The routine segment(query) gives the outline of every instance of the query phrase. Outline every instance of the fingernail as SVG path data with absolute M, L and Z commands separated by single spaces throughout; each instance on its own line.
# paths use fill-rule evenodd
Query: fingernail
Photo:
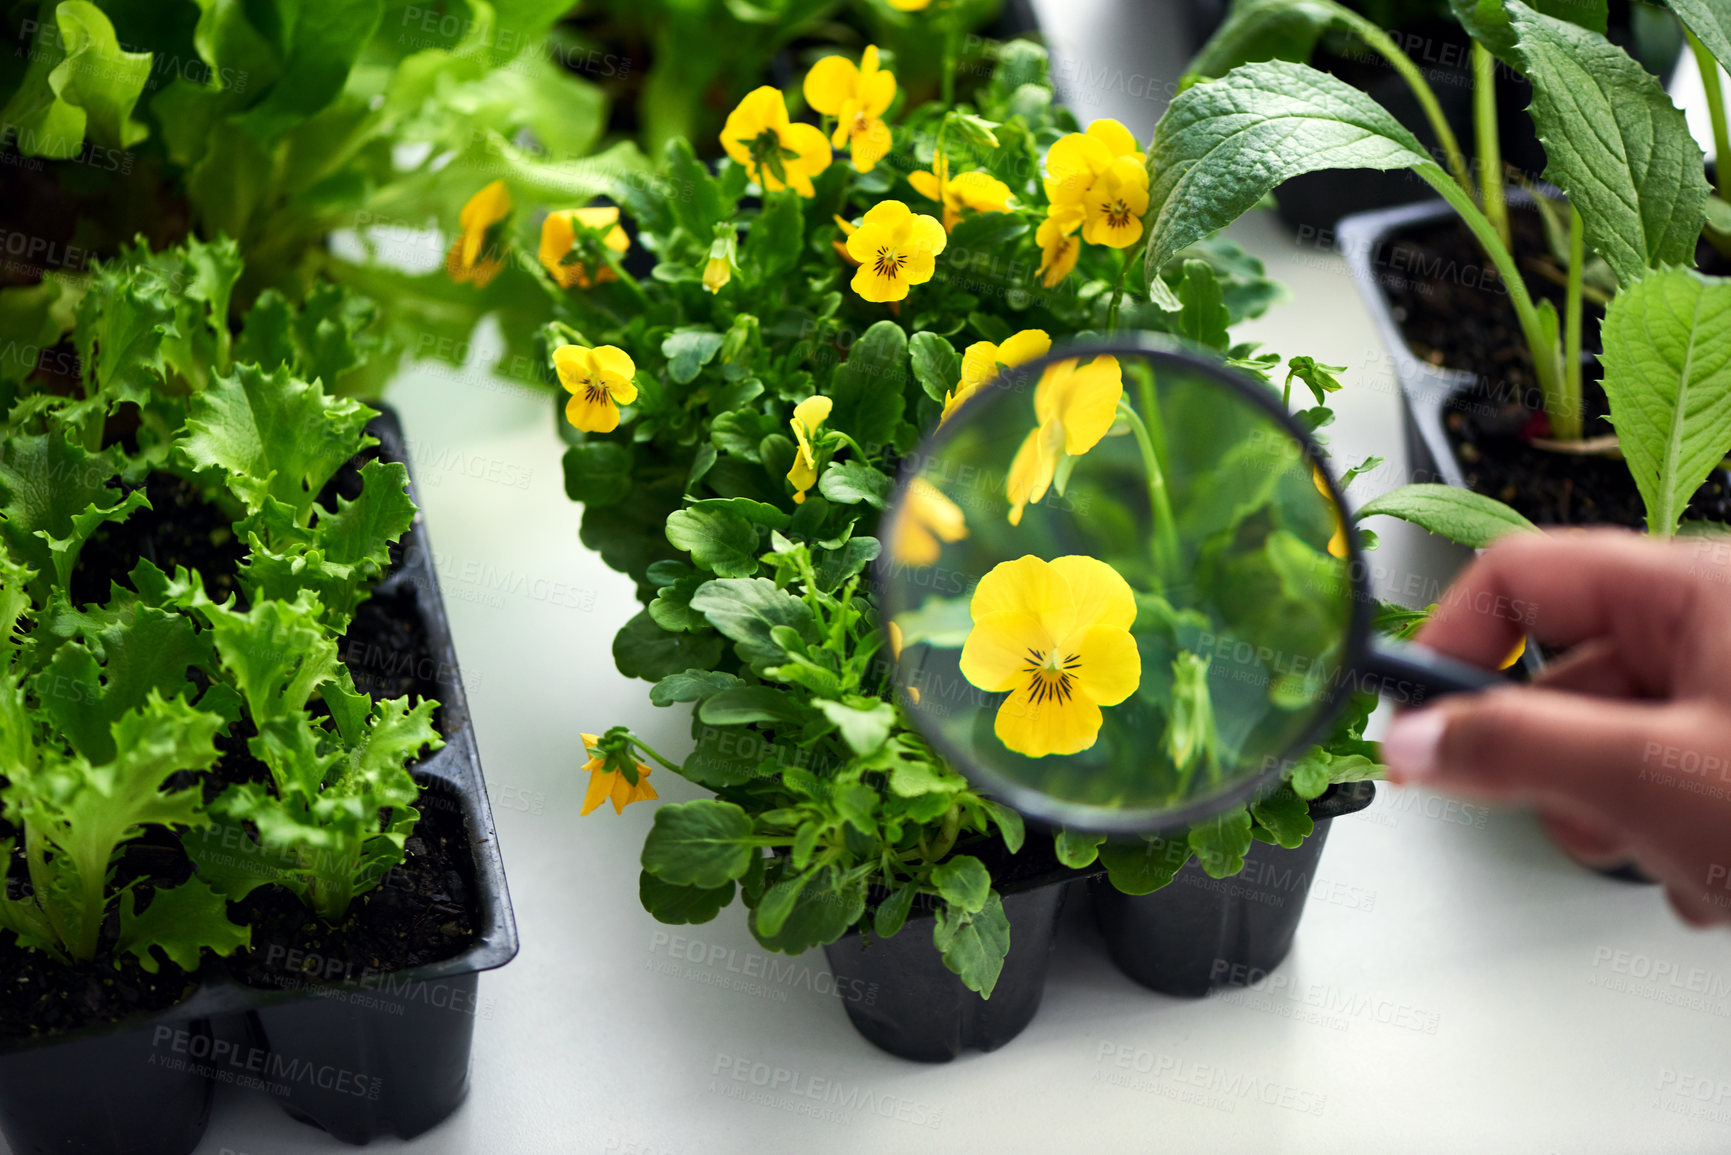
M 1386 732 L 1382 742 L 1382 754 L 1391 780 L 1397 783 L 1421 781 L 1434 775 L 1438 768 L 1438 752 L 1446 720 L 1442 712 L 1436 708 L 1405 712 L 1396 717 Z

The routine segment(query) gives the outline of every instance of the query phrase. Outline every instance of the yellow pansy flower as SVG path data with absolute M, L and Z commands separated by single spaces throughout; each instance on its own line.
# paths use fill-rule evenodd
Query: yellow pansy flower
M 1027 436 L 1010 465 L 1005 493 L 1012 506 L 1007 520 L 1019 526 L 1026 504 L 1040 502 L 1051 485 L 1061 458 L 1081 455 L 1094 447 L 1113 426 L 1122 392 L 1122 370 L 1116 358 L 1103 355 L 1083 367 L 1073 358 L 1058 363 L 1045 370 L 1034 394 L 1037 428 Z
M 853 265 L 858 266 L 861 262 L 855 259 L 848 250 L 846 241 L 858 230 L 858 226 L 836 214 L 832 219 L 842 232 L 843 240 L 833 242 L 833 246 L 842 259 Z
M 831 147 L 818 127 L 800 123 L 790 123 L 782 91 L 770 86 L 762 86 L 749 93 L 727 117 L 720 140 L 729 157 L 746 168 L 748 176 L 767 192 L 791 188 L 805 198 L 816 194 L 811 180 L 831 163 Z
M 861 264 L 851 282 L 853 290 L 865 300 L 876 303 L 899 301 L 907 296 L 910 286 L 928 282 L 935 272 L 935 256 L 945 249 L 947 237 L 942 225 L 933 217 L 913 213 L 902 201 L 886 200 L 874 206 L 864 215 L 861 226 L 847 239 L 848 254 Z
M 1127 128 L 1117 121 L 1104 118 L 1093 122 L 1085 133 L 1071 133 L 1054 143 L 1047 155 L 1047 176 L 1044 183 L 1052 214 L 1066 226 L 1081 224 L 1085 215 L 1085 201 L 1094 184 L 1120 159 L 1131 159 L 1138 165 L 1146 166 L 1146 157 Z
M 950 178 L 947 159 L 941 152 L 935 154 L 932 171 L 915 171 L 908 175 L 909 184 L 924 197 L 942 204 L 944 209 L 943 224 L 948 233 L 961 218 L 962 208 L 977 212 L 1007 212 L 1012 193 L 1008 186 L 982 170 L 975 170 Z
M 806 75 L 802 88 L 807 102 L 818 113 L 838 117 L 831 143 L 837 150 L 848 144 L 857 172 L 868 173 L 888 152 L 892 143 L 891 130 L 881 117 L 893 100 L 897 87 L 894 75 L 879 68 L 879 51 L 875 45 L 867 45 L 857 67 L 843 55 L 832 55 L 819 60 Z
M 615 206 L 596 206 L 586 208 L 551 211 L 543 221 L 538 256 L 540 263 L 562 288 L 588 289 L 599 283 L 617 279 L 612 269 L 601 263 L 592 271 L 579 258 L 584 252 L 577 233 L 577 225 L 603 233 L 602 244 L 614 253 L 624 253 L 629 247 L 629 238 L 621 225 L 619 209 Z
M 600 740 L 596 735 L 585 733 L 580 735 L 590 756 L 582 768 L 591 775 L 580 816 L 594 811 L 605 800 L 611 800 L 617 813 L 622 813 L 625 806 L 636 801 L 658 799 L 658 794 L 647 781 L 652 768 L 642 763 L 636 763 L 637 781 L 635 785 L 629 782 L 621 772 L 606 769 L 604 758 L 595 750 Z
M 795 489 L 793 499 L 796 504 L 802 504 L 806 498 L 806 493 L 817 481 L 817 461 L 813 441 L 819 428 L 829 415 L 833 404 L 831 399 L 816 394 L 796 405 L 790 424 L 797 444 L 795 460 L 787 475 L 788 480 Z
M 603 433 L 615 430 L 619 422 L 618 405 L 629 405 L 637 399 L 638 391 L 634 383 L 635 365 L 628 354 L 615 346 L 601 346 L 592 349 L 576 345 L 563 345 L 554 350 L 552 360 L 561 384 L 572 395 L 564 412 L 572 425 L 581 431 Z
M 929 7 L 933 0 L 886 0 L 890 7 L 902 12 L 913 12 L 922 11 Z
M 972 343 L 964 352 L 959 383 L 956 388 L 946 394 L 939 424 L 948 420 L 954 411 L 983 386 L 998 378 L 999 367 L 1012 368 L 1045 355 L 1051 349 L 1051 339 L 1044 330 L 1035 329 L 1016 332 L 1000 345 L 985 341 Z
M 964 511 L 923 477 L 911 480 L 896 526 L 892 554 L 897 562 L 915 566 L 934 565 L 941 553 L 941 543 L 954 543 L 969 536 Z
M 1123 249 L 1133 244 L 1143 236 L 1142 217 L 1147 210 L 1150 200 L 1146 167 L 1131 157 L 1119 157 L 1100 175 L 1084 198 L 1083 239 L 1090 243 Z
M 1073 555 L 1046 561 L 1030 555 L 994 566 L 978 583 L 969 606 L 973 625 L 963 647 L 959 669 L 972 685 L 989 692 L 1010 694 L 997 711 L 994 731 L 1007 748 L 1030 757 L 1073 754 L 1093 747 L 1103 721 L 1101 707 L 1121 704 L 1140 685 L 1140 652 L 1129 630 L 1137 612 L 1130 586 L 1111 566 L 1092 557 Z
M 705 265 L 702 281 L 705 289 L 713 295 L 730 282 L 733 269 L 736 265 L 737 233 L 732 223 L 717 226 Z
M 1067 229 L 1059 216 L 1048 216 L 1036 232 L 1036 242 L 1041 247 L 1042 257 L 1039 270 L 1044 288 L 1054 288 L 1075 266 L 1079 257 L 1081 240 L 1073 235 L 1077 225 L 1071 224 Z
M 465 204 L 459 215 L 460 234 L 448 252 L 446 268 L 449 276 L 458 283 L 473 283 L 478 288 L 484 288 L 504 266 L 505 244 L 500 226 L 510 215 L 513 203 L 504 180 L 495 180 L 473 195 Z

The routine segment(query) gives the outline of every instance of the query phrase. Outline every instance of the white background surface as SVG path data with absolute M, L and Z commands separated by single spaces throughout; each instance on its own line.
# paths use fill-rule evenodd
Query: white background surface
M 1462 807 L 1421 792 L 1382 788 L 1373 809 L 1335 823 L 1295 950 L 1268 990 L 1190 1002 L 1155 996 L 1126 980 L 1107 961 L 1083 896 L 1072 895 L 1039 1017 L 1006 1049 L 933 1067 L 879 1053 L 854 1033 L 826 984 L 822 951 L 808 953 L 785 981 L 743 980 L 766 966 L 737 906 L 674 942 L 637 904 L 637 856 L 654 804 L 576 817 L 585 787 L 579 732 L 625 722 L 673 757 L 689 748 L 686 712 L 651 707 L 646 684 L 620 678 L 610 661 L 610 637 L 637 610 L 630 585 L 577 543 L 579 509 L 564 498 L 550 403 L 493 382 L 480 372 L 410 374 L 391 393 L 404 418 L 496 810 L 523 948 L 515 963 L 483 978 L 470 1101 L 451 1121 L 409 1146 L 429 1152 L 630 1152 L 645 1155 L 751 1152 L 1292 1151 L 1681 1152 L 1731 1149 L 1731 938 L 1688 932 L 1671 918 L 1656 889 L 1609 882 L 1567 863 L 1526 815 Z M 1356 498 L 1401 482 L 1396 389 L 1373 330 L 1337 255 L 1300 247 L 1269 217 L 1235 228 L 1294 298 L 1241 335 L 1348 367 L 1333 447 L 1349 463 L 1373 451 L 1392 460 Z M 1082 118 L 1114 114 L 1147 139 L 1183 49 L 1165 5 L 1047 0 L 1039 5 Z M 343 1148 L 258 1100 L 223 1104 L 203 1151 L 267 1155 Z M 729 1070 L 752 1063 L 835 1084 L 844 1100 L 877 1095 L 891 1118 L 856 1108 L 847 1121 L 802 1117 L 791 1093 L 752 1103 L 727 1096 Z M 1459 555 L 1388 526 L 1379 560 L 1386 584 L 1447 579 Z M 1650 979 L 1653 968 L 1706 988 L 1691 1007 L 1673 1001 L 1685 989 Z M 701 792 L 663 770 L 653 780 L 666 802 Z M 1229 1090 L 1250 1082 L 1275 1088 L 1273 1105 Z M 1706 1103 L 1679 1091 L 1684 1079 L 1705 1080 Z

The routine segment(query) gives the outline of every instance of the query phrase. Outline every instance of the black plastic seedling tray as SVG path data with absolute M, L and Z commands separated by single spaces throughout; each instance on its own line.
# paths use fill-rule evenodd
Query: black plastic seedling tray
M 290 1115 L 357 1145 L 386 1134 L 410 1138 L 440 1123 L 460 1105 L 466 1093 L 474 1024 L 486 1011 L 477 994 L 479 972 L 500 967 L 516 956 L 518 941 L 491 809 L 422 514 L 402 540 L 401 559 L 375 589 L 375 597 L 409 604 L 426 641 L 420 663 L 442 706 L 443 747 L 413 769 L 423 785 L 422 814 L 438 806 L 461 817 L 470 861 L 460 865 L 477 932 L 471 945 L 453 958 L 390 974 L 353 974 L 347 966 L 280 960 L 306 976 L 295 990 L 243 986 L 226 960 L 208 961 L 192 996 L 164 1013 L 0 1046 L 0 1129 L 14 1154 L 186 1155 L 199 1147 L 215 1096 L 249 1089 L 273 1096 Z M 396 414 L 386 408 L 371 425 L 383 460 L 409 462 Z

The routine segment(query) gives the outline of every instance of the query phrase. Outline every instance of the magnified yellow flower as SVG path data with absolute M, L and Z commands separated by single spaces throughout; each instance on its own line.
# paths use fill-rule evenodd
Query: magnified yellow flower
M 1017 332 L 1000 345 L 984 341 L 973 343 L 964 351 L 958 387 L 946 394 L 940 423 L 947 421 L 954 411 L 983 386 L 998 378 L 1000 366 L 1012 368 L 1045 355 L 1051 349 L 1051 339 L 1044 330 L 1035 329 Z
M 1313 464 L 1312 478 L 1314 486 L 1329 503 L 1334 522 L 1334 531 L 1326 547 L 1329 554 L 1338 559 L 1344 559 L 1350 556 L 1349 542 L 1339 508 L 1334 505 L 1334 501 L 1319 467 Z
M 795 490 L 793 501 L 801 505 L 806 499 L 806 493 L 817 481 L 817 462 L 813 441 L 819 428 L 829 415 L 833 404 L 831 399 L 816 394 L 796 405 L 790 424 L 797 444 L 795 460 L 787 475 L 788 480 Z
M 1078 456 L 1092 449 L 1112 427 L 1122 392 L 1122 371 L 1117 359 L 1105 355 L 1081 367 L 1075 358 L 1060 362 L 1045 370 L 1034 394 L 1037 428 L 1027 436 L 1011 463 L 1006 483 L 1006 495 L 1011 505 L 1008 521 L 1019 526 L 1026 504 L 1040 502 L 1051 485 L 1061 458 Z
M 935 272 L 935 256 L 945 249 L 947 237 L 941 224 L 933 217 L 913 213 L 902 201 L 886 200 L 874 206 L 864 215 L 861 226 L 847 239 L 848 254 L 861 265 L 850 282 L 854 291 L 865 300 L 876 303 L 898 301 L 906 297 L 911 286 L 929 281 Z
M 632 802 L 658 799 L 658 794 L 647 781 L 652 768 L 642 763 L 636 763 L 637 781 L 635 785 L 629 782 L 621 772 L 606 769 L 604 758 L 595 750 L 600 740 L 596 735 L 585 733 L 581 737 L 590 756 L 582 768 L 591 774 L 590 780 L 580 815 L 586 815 L 596 809 L 603 801 L 611 800 L 617 813 L 622 813 L 624 808 Z
M 1526 639 L 1524 634 L 1517 642 L 1505 659 L 1499 664 L 1498 669 L 1503 670 L 1509 669 L 1523 656 L 1526 646 Z
M 1119 159 L 1130 158 L 1139 166 L 1146 166 L 1146 156 L 1137 146 L 1134 136 L 1119 122 L 1109 119 L 1093 121 L 1085 133 L 1071 133 L 1054 143 L 1047 155 L 1047 177 L 1043 183 L 1054 214 L 1066 226 L 1082 223 L 1086 212 L 1085 202 L 1094 185 Z
M 1039 271 L 1044 288 L 1053 288 L 1075 268 L 1080 252 L 1081 239 L 1073 235 L 1077 226 L 1073 222 L 1067 229 L 1059 217 L 1049 215 L 1036 232 L 1036 241 L 1041 248 L 1042 256 Z
M 891 619 L 887 624 L 887 631 L 889 639 L 892 661 L 899 660 L 903 649 L 903 636 L 900 625 Z M 919 688 L 914 686 L 907 686 L 906 692 L 910 701 L 916 705 L 920 702 L 921 692 Z
M 1140 654 L 1129 629 L 1137 614 L 1130 587 L 1112 567 L 1092 557 L 1073 555 L 1046 561 L 1030 555 L 995 566 L 977 585 L 969 607 L 973 626 L 963 646 L 959 669 L 972 685 L 989 692 L 1009 692 L 996 715 L 994 731 L 1008 749 L 1032 757 L 1078 753 L 1094 745 L 1103 721 L 1101 707 L 1119 705 L 1140 685 Z
M 941 556 L 941 543 L 954 543 L 969 536 L 965 516 L 961 508 L 925 479 L 916 477 L 910 484 L 896 526 L 892 554 L 896 561 L 913 566 L 930 566 Z
M 617 428 L 619 421 L 618 405 L 628 405 L 636 400 L 638 391 L 634 383 L 635 365 L 628 354 L 615 346 L 602 346 L 591 349 L 576 345 L 563 345 L 553 351 L 552 360 L 561 384 L 572 396 L 565 408 L 566 417 L 577 429 L 587 432 L 610 432 Z
M 460 234 L 448 252 L 446 269 L 449 276 L 459 283 L 473 283 L 478 288 L 484 288 L 504 266 L 505 245 L 503 224 L 511 213 L 513 203 L 504 180 L 497 180 L 485 186 L 467 201 L 459 215 Z
M 811 178 L 822 172 L 832 160 L 830 145 L 818 127 L 790 122 L 781 90 L 764 85 L 749 93 L 727 117 L 720 140 L 728 156 L 745 167 L 749 177 L 768 192 L 791 188 L 804 198 L 816 195 Z
M 923 11 L 930 6 L 932 0 L 886 0 L 890 7 L 900 11 L 909 12 Z
M 1120 157 L 1096 180 L 1084 199 L 1083 239 L 1090 243 L 1122 249 L 1128 247 L 1141 238 L 1143 230 L 1141 221 L 1149 206 L 1148 175 L 1144 165 L 1129 157 Z
M 865 47 L 858 67 L 844 56 L 832 55 L 817 62 L 807 74 L 802 88 L 808 104 L 821 114 L 838 117 L 831 143 L 837 150 L 848 144 L 857 171 L 867 173 L 888 153 L 892 142 L 891 130 L 881 117 L 893 100 L 897 87 L 894 75 L 879 68 L 879 51 L 875 45 Z
M 601 244 L 614 253 L 624 253 L 629 247 L 629 238 L 619 222 L 620 214 L 617 206 L 596 206 L 587 208 L 551 211 L 543 221 L 538 257 L 542 265 L 562 288 L 588 289 L 599 283 L 617 279 L 613 270 L 600 261 L 592 272 L 582 259 L 585 246 L 579 243 L 577 226 L 603 233 Z
M 1012 193 L 1006 184 L 982 170 L 973 170 L 950 178 L 947 159 L 942 152 L 935 154 L 932 171 L 916 171 L 909 174 L 908 179 L 911 186 L 924 197 L 942 204 L 944 209 L 943 222 L 946 233 L 961 219 L 962 209 L 978 212 L 1007 212 Z

